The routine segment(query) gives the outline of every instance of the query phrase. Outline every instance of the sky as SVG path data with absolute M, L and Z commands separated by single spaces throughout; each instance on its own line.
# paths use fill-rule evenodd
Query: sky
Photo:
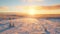
M 18 12 L 22 11 L 26 11 L 26 9 L 24 9 L 25 7 L 30 6 L 37 6 L 35 5 L 40 6 L 47 6 L 56 5 L 60 5 L 60 0 L 0 0 L 0 12 L 17 12 L 18 10 Z M 58 12 L 60 11 L 59 9 Z M 56 11 L 57 11 L 57 10 L 56 9 Z
M 56 4 L 60 4 L 60 0 L 0 0 L 0 6 L 14 6 L 25 5 L 31 5 L 29 4 L 36 5 L 51 5 Z

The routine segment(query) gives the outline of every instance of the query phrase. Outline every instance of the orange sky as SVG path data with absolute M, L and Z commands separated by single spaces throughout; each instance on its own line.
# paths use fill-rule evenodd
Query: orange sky
M 37 14 L 60 14 L 60 5 L 53 5 L 51 6 L 17 6 L 13 7 L 10 11 L 10 7 L 4 6 L 0 7 L 0 12 L 15 12 L 20 13 L 18 12 L 23 13 L 28 13 L 30 10 L 31 13 L 34 12 Z M 32 9 L 32 10 L 31 11 L 31 9 Z

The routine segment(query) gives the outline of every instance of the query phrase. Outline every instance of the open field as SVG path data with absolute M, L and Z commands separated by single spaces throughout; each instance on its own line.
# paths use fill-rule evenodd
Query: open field
M 17 17 L 17 18 L 14 18 L 14 19 L 13 18 L 10 18 L 10 17 L 12 17 L 11 15 L 9 18 L 1 19 L 1 21 L 0 21 L 0 34 L 60 34 L 60 19 L 56 17 L 56 18 L 51 18 L 49 17 L 49 18 L 31 18 L 31 17 L 20 17 L 19 15 L 18 17 L 17 16 L 14 16 L 14 17 Z M 7 17 L 7 16 L 6 16 Z M 19 17 L 19 18 L 18 18 Z

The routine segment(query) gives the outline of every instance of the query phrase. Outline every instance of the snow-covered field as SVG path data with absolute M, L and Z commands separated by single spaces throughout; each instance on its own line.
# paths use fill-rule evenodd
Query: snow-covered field
M 20 18 L 18 19 L 6 20 L 4 20 L 0 21 L 0 34 L 60 34 L 60 19 L 43 19 L 31 18 Z

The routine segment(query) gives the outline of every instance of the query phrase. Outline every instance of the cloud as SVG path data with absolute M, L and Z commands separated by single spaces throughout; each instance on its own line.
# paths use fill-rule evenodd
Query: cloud
M 4 10 L 2 11 L 7 10 L 10 9 L 6 6 L 2 6 L 1 5 L 0 10 Z
M 24 6 L 15 6 L 14 10 L 18 11 L 22 11 L 24 8 Z
M 16 9 L 26 9 L 30 6 L 15 6 Z
M 57 12 L 55 11 L 60 11 L 59 8 L 60 10 L 60 5 L 52 5 L 50 6 L 34 6 L 36 7 L 33 6 L 16 6 L 14 11 L 19 12 L 27 12 L 28 11 L 30 7 L 33 9 L 36 9 L 38 12 L 38 13 L 42 13 L 43 15 L 43 11 L 44 12 L 48 13 L 47 12 L 49 13 L 50 10 L 53 14 L 53 12 L 54 10 L 56 14 Z M 38 11 L 42 11 L 40 12 Z
M 21 0 L 24 2 L 40 2 L 45 0 Z
M 34 0 L 37 1 L 45 1 L 43 0 Z
M 38 10 L 42 10 L 40 9 L 45 10 L 51 10 L 60 9 L 60 5 L 53 5 L 49 6 L 37 6 L 36 9 Z
M 33 0 L 27 0 L 27 2 L 33 2 Z
M 10 7 L 4 6 L 0 6 L 0 12 L 6 12 L 4 11 L 9 12 L 24 12 L 29 11 L 27 10 L 31 7 L 32 9 L 32 6 L 18 6 Z M 33 6 L 34 9 L 39 10 L 57 10 L 58 9 L 59 10 L 60 9 L 60 5 L 52 5 L 50 6 L 34 6 L 36 7 Z
M 52 10 L 56 9 L 60 9 L 60 5 L 54 5 L 52 6 L 48 6 L 45 8 L 50 9 L 54 9 Z

